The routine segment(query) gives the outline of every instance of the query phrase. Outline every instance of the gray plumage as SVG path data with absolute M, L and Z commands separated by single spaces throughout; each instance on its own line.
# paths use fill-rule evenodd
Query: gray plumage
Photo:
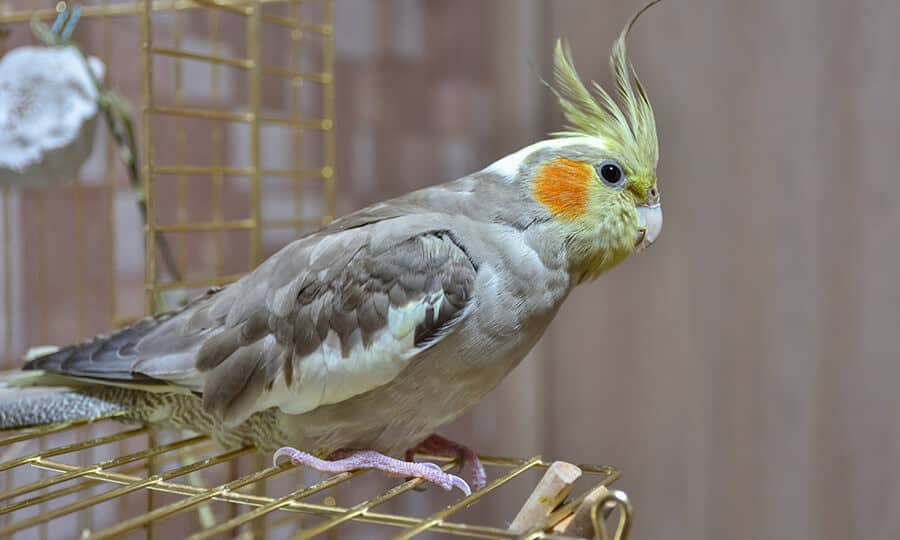
M 559 159 L 598 164 L 611 156 L 601 141 L 585 138 L 546 141 L 520 151 L 469 177 L 418 191 L 360 210 L 286 246 L 248 275 L 226 288 L 213 290 L 179 310 L 143 320 L 127 329 L 29 361 L 24 369 L 45 372 L 38 384 L 72 383 L 69 393 L 49 393 L 41 401 L 6 407 L 0 397 L 0 427 L 22 426 L 33 420 L 71 420 L 74 409 L 92 416 L 120 410 L 126 419 L 152 424 L 192 429 L 209 434 L 226 445 L 253 444 L 264 449 L 291 446 L 326 455 L 338 449 L 368 449 L 396 455 L 410 449 L 483 398 L 533 348 L 574 285 L 625 258 L 634 248 L 640 225 L 633 197 L 601 186 L 596 205 L 579 220 L 563 219 L 535 197 L 535 180 L 546 163 Z M 38 415 L 27 412 L 31 406 L 46 409 Z
M 105 412 L 119 402 L 137 421 L 193 427 L 223 439 L 263 417 L 277 425 L 278 440 L 247 440 L 265 448 L 287 444 L 326 452 L 340 448 L 370 448 L 394 453 L 406 450 L 482 398 L 521 359 L 539 337 L 568 290 L 569 281 L 561 255 L 538 256 L 542 225 L 549 217 L 521 186 L 496 175 L 482 173 L 363 209 L 285 247 L 244 278 L 226 288 L 211 291 L 177 311 L 144 320 L 121 331 L 32 360 L 24 367 L 100 383 L 75 389 Z M 357 369 L 335 374 L 331 370 L 368 362 Z M 101 383 L 133 385 L 137 389 L 105 388 Z M 159 412 L 178 401 L 178 414 Z M 364 358 L 366 351 L 383 348 L 379 357 Z M 314 364 L 329 373 L 307 373 Z

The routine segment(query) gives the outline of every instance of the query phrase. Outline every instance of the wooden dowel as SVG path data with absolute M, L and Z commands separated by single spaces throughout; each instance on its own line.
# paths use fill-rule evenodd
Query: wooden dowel
M 556 461 L 550 465 L 534 490 L 518 513 L 510 526 L 512 532 L 520 533 L 542 524 L 553 510 L 562 502 L 569 493 L 577 480 L 582 474 L 582 470 L 575 465 L 566 462 Z
M 602 486 L 598 486 L 586 496 L 581 505 L 579 506 L 571 517 L 564 520 L 554 527 L 554 532 L 570 536 L 585 538 L 594 538 L 596 533 L 593 529 L 591 514 L 592 507 L 596 504 L 599 499 L 609 493 L 608 487 Z M 598 509 L 598 519 L 605 519 L 608 515 L 610 510 L 604 509 Z

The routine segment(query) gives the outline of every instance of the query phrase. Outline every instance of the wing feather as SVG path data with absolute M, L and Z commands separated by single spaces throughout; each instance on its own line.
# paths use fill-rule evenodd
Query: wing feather
M 465 252 L 446 231 L 430 231 L 410 237 L 401 235 L 387 242 L 371 242 L 371 236 L 356 229 L 340 233 L 363 237 L 344 245 L 343 254 L 350 252 L 350 258 L 338 266 L 329 262 L 329 249 L 319 246 L 316 261 L 305 265 L 306 273 L 281 287 L 292 292 L 293 306 L 285 310 L 285 297 L 277 288 L 268 294 L 270 340 L 264 352 L 254 358 L 236 362 L 231 359 L 212 369 L 204 389 L 204 401 L 208 409 L 221 416 L 228 424 L 237 424 L 254 412 L 276 406 L 289 413 L 299 414 L 326 404 L 335 403 L 385 384 L 398 375 L 415 355 L 439 341 L 459 320 L 470 300 L 477 269 Z M 247 384 L 241 387 L 216 387 L 213 381 L 230 379 L 248 372 L 254 361 L 260 364 Z
M 145 320 L 112 334 L 32 360 L 25 368 L 120 385 L 169 385 L 202 393 L 205 407 L 233 426 L 255 412 L 276 406 L 289 413 L 300 413 L 343 400 L 389 382 L 420 352 L 436 343 L 461 320 L 471 299 L 477 267 L 449 231 L 433 227 L 437 215 L 404 216 L 380 207 L 374 207 L 287 246 L 246 277 L 224 289 L 211 291 L 182 309 Z

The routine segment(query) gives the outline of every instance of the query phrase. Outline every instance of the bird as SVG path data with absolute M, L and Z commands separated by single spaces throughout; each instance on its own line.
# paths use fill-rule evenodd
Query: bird
M 532 349 L 571 292 L 657 241 L 663 223 L 656 169 L 659 157 L 656 123 L 649 98 L 626 54 L 626 37 L 637 19 L 654 1 L 632 16 L 614 43 L 609 57 L 616 92 L 581 82 L 568 45 L 556 41 L 552 89 L 568 127 L 455 181 L 434 185 L 358 210 L 288 244 L 235 283 L 211 290 L 175 310 L 150 317 L 110 334 L 28 359 L 20 372 L 0 386 L 0 429 L 111 415 L 147 425 L 188 429 L 211 436 L 225 447 L 252 445 L 303 466 L 331 473 L 370 468 L 471 493 L 469 482 L 431 463 L 413 461 L 415 451 L 459 458 L 460 467 L 470 465 L 474 488 L 483 489 L 487 477 L 475 451 L 435 433 L 484 398 Z

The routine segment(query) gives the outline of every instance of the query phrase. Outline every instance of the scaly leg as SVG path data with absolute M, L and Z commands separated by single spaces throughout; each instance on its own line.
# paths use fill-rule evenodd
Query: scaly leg
M 289 447 L 283 447 L 276 451 L 273 457 L 273 462 L 277 463 L 279 457 L 288 456 L 293 464 L 307 466 L 324 473 L 339 473 L 362 469 L 372 468 L 380 470 L 392 476 L 407 478 L 420 478 L 436 484 L 449 491 L 454 487 L 459 488 L 467 496 L 471 494 L 471 490 L 467 483 L 457 476 L 443 472 L 437 464 L 402 461 L 373 451 L 353 451 L 345 450 L 336 452 L 332 455 L 340 459 L 326 460 L 320 459 L 308 453 Z
M 413 455 L 418 452 L 443 457 L 447 457 L 456 458 L 459 464 L 460 471 L 468 463 L 473 467 L 473 485 L 477 491 L 481 489 L 486 485 L 486 473 L 483 465 L 477 455 L 470 448 L 435 434 L 430 436 L 416 447 L 406 452 L 406 457 L 408 461 L 412 461 Z

